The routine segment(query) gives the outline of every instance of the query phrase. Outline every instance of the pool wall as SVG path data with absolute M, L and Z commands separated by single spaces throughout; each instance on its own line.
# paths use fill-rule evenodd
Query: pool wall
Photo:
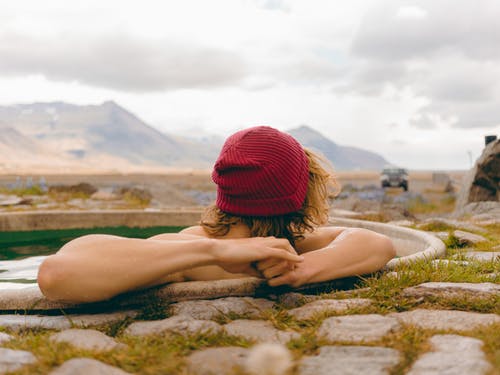
M 175 210 L 155 211 L 133 210 L 95 210 L 93 211 L 44 211 L 14 212 L 0 213 L 0 231 L 28 231 L 39 230 L 88 228 L 121 226 L 134 227 L 175 226 L 185 226 L 196 225 L 199 221 L 201 216 L 202 210 Z
M 86 228 L 110 226 L 136 226 L 141 227 L 171 225 L 180 226 L 197 224 L 200 217 L 200 211 L 163 211 L 159 212 L 129 211 L 49 211 L 45 212 L 13 213 L 0 213 L 0 231 L 21 231 L 74 228 Z M 265 286 L 265 281 L 249 277 L 240 279 L 213 281 L 202 281 L 175 283 L 148 290 L 121 295 L 112 300 L 97 304 L 112 307 L 137 306 L 153 299 L 171 302 L 190 299 L 217 298 L 223 296 L 245 296 L 258 295 Z M 400 257 L 389 262 L 386 268 L 393 269 L 401 264 L 420 259 L 432 259 L 445 254 L 445 244 L 435 237 L 424 232 L 381 223 L 350 219 L 331 218 L 330 225 L 367 228 L 389 236 L 394 242 L 397 253 Z M 0 310 L 44 310 L 81 308 L 85 305 L 49 301 L 41 293 L 37 285 L 29 288 L 17 290 L 0 290 Z

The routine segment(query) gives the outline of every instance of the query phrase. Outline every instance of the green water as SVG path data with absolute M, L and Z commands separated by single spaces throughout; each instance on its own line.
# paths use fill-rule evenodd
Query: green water
M 122 227 L 114 227 L 82 229 L 46 230 L 34 231 L 0 232 L 0 260 L 9 260 L 20 259 L 34 256 L 49 255 L 54 253 L 66 243 L 75 238 L 88 234 L 109 234 L 137 238 L 146 238 L 163 233 L 176 233 L 185 227 L 174 226 L 139 228 Z

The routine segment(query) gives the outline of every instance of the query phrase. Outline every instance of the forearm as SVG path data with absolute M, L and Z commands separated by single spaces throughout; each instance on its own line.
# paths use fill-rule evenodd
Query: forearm
M 51 299 L 87 302 L 106 299 L 123 292 L 147 286 L 167 275 L 195 267 L 214 264 L 215 260 L 213 253 L 213 240 L 205 238 L 199 238 L 188 240 L 171 240 L 167 241 L 134 239 L 103 235 L 92 235 L 79 238 L 68 243 L 55 255 L 48 258 L 41 266 L 39 272 L 39 284 L 43 292 Z
M 394 247 L 391 240 L 387 237 L 371 231 L 360 229 L 347 229 L 326 247 L 303 254 L 305 259 L 303 263 L 299 264 L 295 270 L 269 281 L 269 285 L 277 285 L 286 284 L 297 286 L 309 283 L 326 281 L 349 276 L 361 275 L 371 273 L 381 269 L 387 262 L 395 256 Z

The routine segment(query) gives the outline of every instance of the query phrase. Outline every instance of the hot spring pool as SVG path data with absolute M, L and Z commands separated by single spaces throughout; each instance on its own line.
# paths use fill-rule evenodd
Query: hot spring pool
M 163 233 L 174 233 L 179 231 L 185 227 L 181 226 L 162 226 L 142 228 L 122 226 L 118 227 L 90 228 L 82 229 L 42 230 L 32 231 L 0 232 L 0 289 L 21 289 L 33 286 L 36 282 L 37 270 L 42 261 L 49 255 L 53 254 L 66 243 L 71 240 L 80 236 L 88 234 L 110 234 L 138 238 L 146 238 Z

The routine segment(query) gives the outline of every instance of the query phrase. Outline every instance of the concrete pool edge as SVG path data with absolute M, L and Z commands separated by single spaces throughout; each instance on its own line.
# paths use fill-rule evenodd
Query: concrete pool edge
M 92 306 L 120 308 L 143 305 L 152 300 L 170 302 L 174 302 L 189 299 L 206 299 L 233 296 L 253 296 L 264 290 L 272 292 L 271 288 L 265 288 L 265 281 L 253 278 L 227 280 L 186 282 L 169 284 L 158 288 L 121 295 L 112 300 L 97 304 L 75 304 L 49 301 L 42 294 L 36 285 L 25 289 L 5 290 L 0 290 L 0 311 L 15 310 L 47 310 L 88 308 Z M 421 259 L 432 259 L 445 254 L 446 249 L 444 243 L 430 234 L 420 231 L 381 223 L 350 219 L 335 218 L 330 221 L 332 225 L 370 229 L 385 234 L 398 241 L 412 245 L 421 249 L 397 259 L 393 259 L 387 264 L 386 269 L 393 269 L 399 265 Z M 159 220 L 174 220 L 181 217 L 183 221 L 181 225 L 194 225 L 199 218 L 200 211 L 167 211 L 153 212 L 128 210 L 124 211 L 87 212 L 75 211 L 70 212 L 71 220 L 65 221 L 66 225 L 75 225 L 76 213 L 81 213 L 88 224 L 95 214 L 112 219 L 112 223 L 106 225 L 133 225 L 133 223 L 155 225 L 150 223 Z M 27 220 L 22 221 L 19 212 L 11 223 L 18 222 L 25 226 L 37 218 L 30 212 Z M 53 218 L 60 213 L 68 215 L 68 211 L 56 212 L 48 211 L 43 213 L 46 218 Z M 57 229 L 55 228 L 45 228 L 41 225 L 36 225 L 36 229 Z M 139 218 L 132 219 L 129 217 L 140 213 Z M 149 220 L 139 221 L 146 216 L 151 216 Z M 0 223 L 3 223 L 2 218 L 5 214 L 0 214 Z M 103 226 L 101 219 L 96 226 Z M 54 222 L 44 220 L 45 224 Z M 11 230 L 19 230 L 19 228 L 11 228 Z

